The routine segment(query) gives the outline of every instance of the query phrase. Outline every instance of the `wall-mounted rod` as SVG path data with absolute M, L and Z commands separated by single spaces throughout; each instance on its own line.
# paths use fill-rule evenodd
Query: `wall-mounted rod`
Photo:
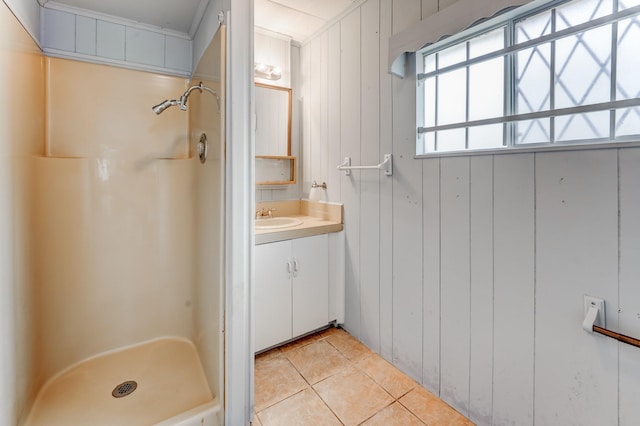
M 635 338 L 600 327 L 594 324 L 593 328 L 593 332 L 601 334 L 619 341 L 640 348 L 640 339 Z
M 598 333 L 635 347 L 640 347 L 640 339 L 632 337 L 606 329 L 605 317 L 605 300 L 586 295 L 584 296 L 585 312 L 585 318 L 582 325 L 584 330 L 590 333 Z
M 346 156 L 343 163 L 337 166 L 337 169 L 340 170 L 345 171 L 345 175 L 349 176 L 351 174 L 351 170 L 364 169 L 371 169 L 384 170 L 385 175 L 391 176 L 393 172 L 392 163 L 392 154 L 384 154 L 384 161 L 377 165 L 371 166 L 351 166 L 351 158 Z

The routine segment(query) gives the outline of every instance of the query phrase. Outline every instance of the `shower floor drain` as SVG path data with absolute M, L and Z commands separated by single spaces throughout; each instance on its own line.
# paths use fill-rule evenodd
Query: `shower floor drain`
M 133 381 L 125 381 L 114 388 L 112 392 L 112 397 L 119 398 L 124 397 L 129 395 L 135 391 L 137 387 L 137 382 Z

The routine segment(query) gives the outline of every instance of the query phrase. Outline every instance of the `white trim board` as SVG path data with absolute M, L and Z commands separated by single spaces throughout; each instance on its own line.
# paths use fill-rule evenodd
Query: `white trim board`
M 70 13 L 75 15 L 82 16 L 126 26 L 172 36 L 191 40 L 193 37 L 186 33 L 159 27 L 124 18 L 84 9 L 66 5 L 52 1 L 47 1 L 44 8 Z M 204 8 L 201 12 L 204 13 Z M 192 30 L 194 26 L 192 23 Z

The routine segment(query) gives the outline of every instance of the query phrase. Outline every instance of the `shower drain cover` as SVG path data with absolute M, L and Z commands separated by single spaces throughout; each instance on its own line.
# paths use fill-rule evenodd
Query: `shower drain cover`
M 137 382 L 133 381 L 125 381 L 114 388 L 112 392 L 112 397 L 119 398 L 124 397 L 129 395 L 135 391 L 137 387 Z

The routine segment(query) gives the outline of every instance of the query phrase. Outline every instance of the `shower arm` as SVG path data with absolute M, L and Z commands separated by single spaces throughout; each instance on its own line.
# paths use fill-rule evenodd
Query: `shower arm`
M 199 82 L 199 84 L 191 87 L 180 97 L 179 105 L 180 103 L 180 109 L 184 111 L 186 110 L 186 104 L 188 97 L 192 91 L 198 89 L 201 94 L 203 90 L 207 91 L 215 96 L 217 103 L 219 109 L 220 107 L 220 100 L 218 95 L 214 89 L 204 86 L 202 82 Z

